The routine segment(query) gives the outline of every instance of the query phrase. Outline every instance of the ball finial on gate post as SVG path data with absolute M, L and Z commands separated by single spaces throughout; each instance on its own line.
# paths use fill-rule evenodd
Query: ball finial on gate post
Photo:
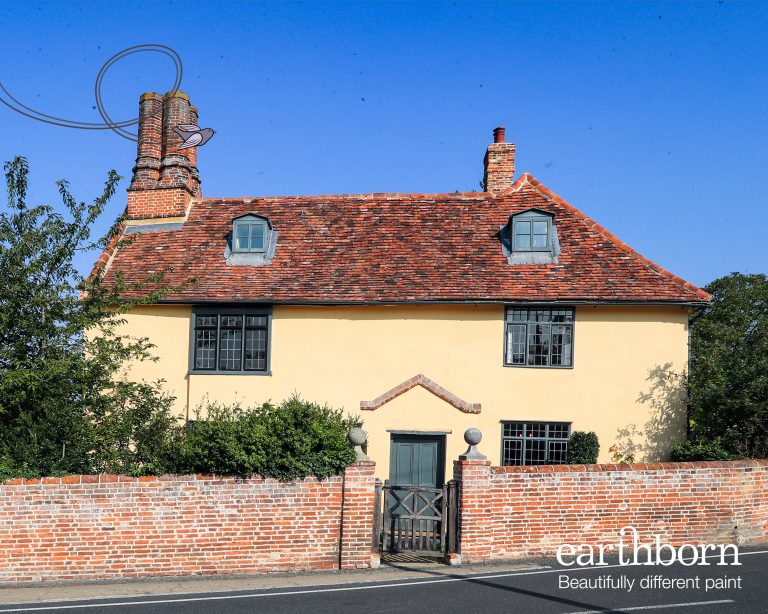
M 480 430 L 476 428 L 470 428 L 465 431 L 464 436 L 465 441 L 469 446 L 466 452 L 459 457 L 460 460 L 487 460 L 487 457 L 478 451 L 477 446 L 482 441 L 482 434 Z
M 365 460 L 370 460 L 361 447 L 367 442 L 367 433 L 362 428 L 356 427 L 351 429 L 348 434 L 348 438 L 350 442 L 354 446 L 358 461 Z

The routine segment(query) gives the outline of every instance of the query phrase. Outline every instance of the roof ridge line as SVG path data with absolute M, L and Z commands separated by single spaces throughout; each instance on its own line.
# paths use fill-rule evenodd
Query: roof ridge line
M 374 199 L 383 197 L 395 200 L 414 198 L 434 199 L 439 198 L 461 198 L 486 199 L 490 196 L 488 192 L 459 192 L 437 193 L 379 192 L 375 193 L 322 194 L 312 195 L 282 195 L 223 197 L 203 197 L 194 199 L 198 202 L 225 201 L 236 201 L 240 202 L 251 201 L 294 200 L 334 199 L 339 200 L 345 200 L 354 198 L 361 199 Z
M 707 300 L 711 297 L 706 291 L 674 274 L 642 255 L 596 221 L 568 202 L 549 188 L 544 185 L 530 173 L 524 173 L 517 182 L 505 192 L 519 191 L 526 184 L 531 186 L 548 199 L 562 206 L 578 216 L 589 227 L 594 229 L 615 245 L 625 252 L 635 257 L 650 269 L 680 286 L 694 293 L 702 299 Z

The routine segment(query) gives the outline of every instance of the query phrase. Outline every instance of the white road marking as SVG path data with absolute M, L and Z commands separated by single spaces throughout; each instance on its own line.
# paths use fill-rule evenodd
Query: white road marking
M 630 611 L 653 610 L 686 607 L 703 606 L 730 603 L 735 603 L 735 600 L 719 600 L 717 601 L 693 602 L 644 606 L 622 607 L 620 609 L 582 610 L 565 613 L 566 614 L 602 614 L 621 613 Z
M 148 604 L 182 603 L 225 600 L 326 593 L 408 587 L 424 585 L 522 576 L 594 570 L 600 571 L 605 569 L 635 567 L 615 564 L 599 566 L 558 569 L 547 568 L 524 572 L 513 572 L 422 580 L 382 584 L 371 584 L 363 586 L 343 586 L 331 588 L 309 589 L 263 593 L 250 593 L 234 595 L 212 595 L 201 597 L 191 597 L 145 600 L 145 596 L 136 596 L 134 601 L 80 604 L 56 606 L 42 606 L 0 609 L 0 613 L 46 611 L 103 607 L 121 607 Z M 739 556 L 762 554 L 768 554 L 768 550 L 763 551 L 740 552 Z M 668 606 L 652 606 L 655 607 L 682 607 L 686 604 L 677 605 L 673 604 Z M 720 554 L 711 554 L 705 558 L 719 558 Z M 633 609 L 652 609 L 645 606 L 638 606 Z M 589 614 L 589 611 L 580 611 L 572 614 Z M 593 612 L 611 612 L 611 610 L 598 610 Z M 628 610 L 631 608 L 622 608 L 619 612 Z

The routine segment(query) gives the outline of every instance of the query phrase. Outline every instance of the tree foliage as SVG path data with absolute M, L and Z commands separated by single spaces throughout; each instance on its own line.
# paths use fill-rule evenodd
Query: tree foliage
M 277 405 L 266 403 L 260 406 L 244 408 L 239 404 L 225 405 L 210 403 L 197 409 L 197 418 L 179 438 L 174 448 L 175 471 L 180 472 L 224 473 L 246 476 L 253 473 L 288 481 L 311 475 L 322 478 L 341 473 L 357 457 L 347 437 L 349 429 L 361 425 L 360 419 L 343 416 L 342 411 L 306 401 L 295 395 Z
M 734 273 L 711 282 L 705 289 L 712 294 L 711 303 L 692 324 L 689 393 L 691 433 L 695 440 L 706 443 L 716 443 L 728 453 L 749 457 L 765 458 L 768 454 L 768 277 L 763 274 L 746 274 Z
M 149 342 L 145 339 L 132 339 L 117 333 L 123 314 L 138 303 L 151 302 L 169 289 L 162 288 L 139 301 L 123 302 L 120 295 L 126 287 L 122 280 L 108 287 L 102 283 L 101 272 L 86 278 L 76 271 L 73 260 L 78 253 L 102 250 L 115 235 L 117 224 L 103 237 L 92 239 L 93 222 L 102 214 L 120 178 L 114 170 L 109 173 L 102 194 L 90 204 L 75 201 L 65 180 L 57 182 L 66 216 L 47 205 L 27 205 L 28 165 L 23 157 L 6 164 L 7 206 L 0 210 L 0 471 L 6 475 L 48 475 L 107 471 L 136 472 L 157 470 L 155 461 L 168 441 L 171 399 L 163 393 L 158 383 L 133 382 L 119 372 L 128 361 L 151 359 Z
M 730 452 L 723 448 L 719 438 L 712 441 L 700 441 L 694 442 L 688 441 L 675 445 L 671 451 L 671 456 L 670 460 L 676 462 L 737 460 L 742 456 Z
M 135 361 L 152 360 L 150 342 L 145 338 L 132 338 L 119 333 L 125 314 L 140 304 L 152 304 L 165 294 L 180 289 L 162 285 L 162 273 L 129 288 L 120 277 L 107 286 L 99 269 L 86 278 L 75 269 L 74 259 L 77 253 L 101 250 L 116 240 L 120 219 L 106 235 L 92 240 L 93 225 L 114 193 L 119 176 L 110 171 L 102 194 L 90 204 L 75 201 L 65 180 L 57 183 L 67 216 L 47 205 L 27 206 L 28 165 L 22 157 L 5 165 L 8 194 L 7 208 L 0 210 L 0 481 L 6 478 L 106 472 L 136 475 L 194 471 L 242 475 L 254 473 L 286 480 L 312 475 L 323 477 L 342 472 L 356 457 L 347 437 L 348 428 L 360 425 L 359 419 L 345 418 L 340 411 L 301 400 L 297 395 L 276 406 L 268 403 L 251 409 L 211 404 L 197 422 L 185 427 L 170 412 L 173 398 L 164 393 L 161 383 L 133 382 L 127 366 Z M 124 301 L 125 289 L 143 298 Z M 142 292 L 149 283 L 156 291 Z

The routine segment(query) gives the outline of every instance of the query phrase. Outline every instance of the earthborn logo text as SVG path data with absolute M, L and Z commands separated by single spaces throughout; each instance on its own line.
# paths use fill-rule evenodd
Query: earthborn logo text
M 641 543 L 638 531 L 633 526 L 626 526 L 619 531 L 619 538 L 616 544 L 583 545 L 562 544 L 558 547 L 556 555 L 558 562 L 565 567 L 577 566 L 582 567 L 608 565 L 605 560 L 606 554 L 618 554 L 618 563 L 622 566 L 636 565 L 661 566 L 670 566 L 676 563 L 686 566 L 707 566 L 712 564 L 719 565 L 740 565 L 738 547 L 734 544 L 686 544 L 676 547 L 662 542 L 660 535 L 654 535 L 650 543 Z
M 613 557 L 610 564 L 605 560 L 606 553 L 617 554 L 619 566 L 670 566 L 677 563 L 686 567 L 715 565 L 722 566 L 740 565 L 738 547 L 733 544 L 686 544 L 676 547 L 662 542 L 660 535 L 654 535 L 649 543 L 641 543 L 638 531 L 633 526 L 626 526 L 619 531 L 618 541 L 614 544 L 588 545 L 563 544 L 557 548 L 557 559 L 561 566 L 580 568 L 605 566 L 616 567 Z M 683 578 L 654 573 L 639 577 L 627 574 L 612 575 L 608 573 L 595 577 L 585 577 L 579 573 L 577 578 L 566 574 L 558 574 L 558 588 L 576 590 L 623 590 L 629 592 L 636 591 L 681 590 L 703 590 L 706 594 L 712 591 L 742 589 L 742 576 L 730 576 L 726 573 L 711 577 L 686 574 Z

